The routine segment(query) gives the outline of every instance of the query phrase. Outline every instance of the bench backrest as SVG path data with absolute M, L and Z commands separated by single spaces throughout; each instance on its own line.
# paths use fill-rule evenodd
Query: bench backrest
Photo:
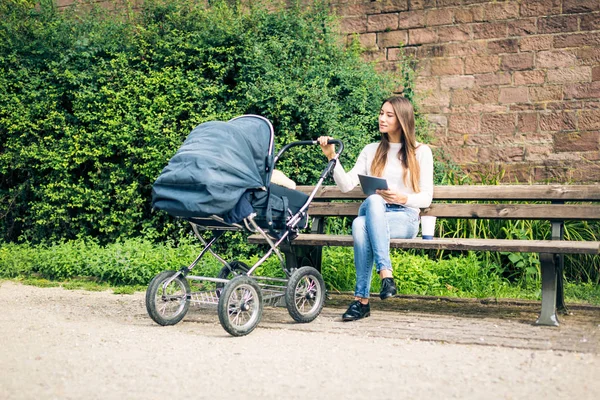
M 528 219 L 561 220 L 600 220 L 600 185 L 464 185 L 460 186 L 435 186 L 432 206 L 422 210 L 420 214 L 448 218 Z M 356 216 L 361 202 L 351 200 L 362 200 L 366 197 L 358 187 L 344 194 L 335 186 L 322 186 L 308 209 L 311 216 Z M 308 194 L 313 190 L 313 186 L 299 186 L 297 189 Z M 347 200 L 343 202 L 330 203 L 335 200 Z

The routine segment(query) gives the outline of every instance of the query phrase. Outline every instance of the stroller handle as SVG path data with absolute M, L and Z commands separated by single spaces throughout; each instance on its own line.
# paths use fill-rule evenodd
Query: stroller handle
M 298 141 L 290 143 L 284 146 L 277 154 L 274 160 L 274 165 L 278 161 L 281 156 L 288 150 L 293 147 L 307 145 L 317 145 L 320 143 L 316 140 L 304 140 L 302 141 Z M 338 139 L 330 139 L 326 144 L 333 144 L 338 146 L 338 149 L 336 153 L 336 160 L 342 154 L 344 147 L 343 142 Z

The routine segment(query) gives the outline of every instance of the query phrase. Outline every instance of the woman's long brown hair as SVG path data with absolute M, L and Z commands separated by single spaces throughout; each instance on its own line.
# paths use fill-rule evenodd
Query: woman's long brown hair
M 414 110 L 412 104 L 406 98 L 399 96 L 395 96 L 385 100 L 382 105 L 388 102 L 392 105 L 400 126 L 400 141 L 402 145 L 397 155 L 403 167 L 403 179 L 406 186 L 411 188 L 416 193 L 420 192 L 420 167 L 416 159 L 415 153 L 417 145 L 416 142 L 415 129 Z M 382 133 L 382 138 L 375 155 L 371 168 L 371 174 L 374 176 L 382 176 L 387 160 L 387 156 L 390 146 L 389 137 L 387 133 Z

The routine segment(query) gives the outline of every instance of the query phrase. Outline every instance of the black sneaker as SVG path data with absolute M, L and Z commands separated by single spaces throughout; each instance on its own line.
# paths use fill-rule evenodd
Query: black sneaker
M 393 278 L 383 278 L 382 281 L 381 286 L 380 297 L 383 301 L 384 300 L 395 295 L 396 295 L 397 291 Z
M 364 318 L 370 316 L 370 304 L 363 305 L 360 301 L 356 300 L 352 302 L 347 311 L 342 316 L 343 321 L 352 321 Z

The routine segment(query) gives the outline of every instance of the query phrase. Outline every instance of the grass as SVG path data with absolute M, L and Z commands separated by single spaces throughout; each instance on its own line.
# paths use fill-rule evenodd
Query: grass
M 178 244 L 155 244 L 139 239 L 130 239 L 104 246 L 81 240 L 48 246 L 33 246 L 26 244 L 13 244 L 0 246 L 0 278 L 11 279 L 30 285 L 94 291 L 112 290 L 116 295 L 144 291 L 153 276 L 165 269 L 176 270 L 194 260 L 202 246 L 191 241 Z M 400 294 L 448 297 L 521 299 L 541 300 L 540 277 L 536 274 L 527 275 L 527 269 L 516 270 L 509 273 L 492 259 L 477 252 L 459 256 L 418 253 L 408 251 L 392 250 L 392 259 L 395 277 Z M 352 248 L 334 247 L 324 249 L 322 272 L 329 291 L 336 292 L 352 292 L 354 288 L 355 274 Z M 600 305 L 600 286 L 592 282 L 567 281 L 565 285 L 565 297 L 567 302 Z M 194 270 L 195 275 L 215 277 L 222 266 L 211 255 L 206 255 Z M 273 277 L 284 277 L 276 257 L 272 256 L 256 270 L 256 274 Z M 376 293 L 379 289 L 379 279 L 374 272 L 371 291 Z M 252 266 L 257 260 L 258 256 L 239 259 Z

